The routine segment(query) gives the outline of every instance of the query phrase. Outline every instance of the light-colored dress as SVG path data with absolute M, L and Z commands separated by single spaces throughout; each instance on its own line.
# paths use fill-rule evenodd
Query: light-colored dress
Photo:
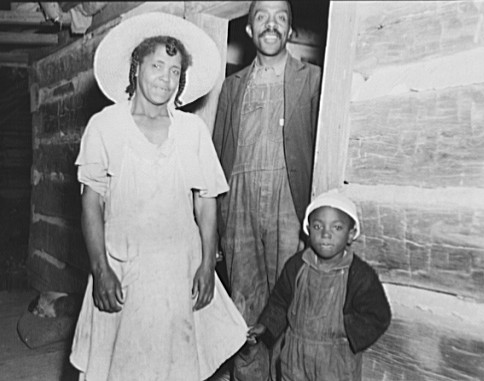
M 205 308 L 196 312 L 192 310 L 195 300 L 191 296 L 193 277 L 201 261 L 201 243 L 200 234 L 193 212 L 193 189 L 198 189 L 203 197 L 213 197 L 227 191 L 228 187 L 214 149 L 208 129 L 198 116 L 170 109 L 171 122 L 167 139 L 160 147 L 150 143 L 138 128 L 131 115 L 131 102 L 126 102 L 108 107 L 91 118 L 82 139 L 80 151 L 77 161 L 79 181 L 102 195 L 104 203 L 105 242 L 109 263 L 123 284 L 124 304 L 120 313 L 107 313 L 99 311 L 93 304 L 92 291 L 92 276 L 89 280 L 74 338 L 70 360 L 87 380 L 143 380 L 198 381 L 209 377 L 220 365 L 243 345 L 246 339 L 247 326 L 216 276 L 216 288 L 213 301 Z

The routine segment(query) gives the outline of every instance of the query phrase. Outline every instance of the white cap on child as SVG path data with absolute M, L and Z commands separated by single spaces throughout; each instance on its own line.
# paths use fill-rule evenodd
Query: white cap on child
M 314 199 L 309 205 L 306 210 L 305 217 L 303 223 L 303 229 L 306 234 L 309 235 L 309 215 L 316 209 L 320 207 L 327 206 L 340 210 L 344 212 L 352 218 L 355 222 L 355 226 L 356 232 L 354 238 L 355 239 L 359 236 L 360 232 L 360 225 L 357 213 L 357 209 L 355 204 L 348 198 L 344 195 L 340 193 L 336 188 L 327 192 L 321 194 Z

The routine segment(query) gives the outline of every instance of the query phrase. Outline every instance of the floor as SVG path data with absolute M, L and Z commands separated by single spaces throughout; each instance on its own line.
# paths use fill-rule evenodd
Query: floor
M 0 293 L 0 379 L 7 381 L 18 381 L 22 380 L 35 381 L 69 381 L 78 379 L 77 372 L 71 366 L 68 361 L 68 356 L 70 347 L 70 343 L 65 341 L 56 343 L 35 349 L 31 349 L 24 344 L 18 336 L 16 327 L 18 320 L 26 310 L 28 305 L 38 293 L 34 291 L 14 291 L 10 292 L 2 291 Z
M 38 295 L 36 291 L 14 291 L 10 292 L 0 291 L 0 381 L 19 381 L 23 380 L 34 381 L 65 381 L 78 380 L 78 372 L 69 364 L 68 357 L 71 343 L 66 341 L 56 343 L 35 349 L 30 349 L 20 340 L 16 329 L 18 320 L 27 309 L 28 304 Z M 229 380 L 227 366 L 223 366 L 209 381 L 222 381 Z

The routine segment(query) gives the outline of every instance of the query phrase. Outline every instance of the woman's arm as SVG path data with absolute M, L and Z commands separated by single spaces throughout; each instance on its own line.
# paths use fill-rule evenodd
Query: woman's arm
M 209 197 L 205 198 L 200 196 L 199 191 L 194 191 L 194 207 L 196 220 L 200 231 L 202 246 L 202 260 L 200 265 L 196 272 L 193 282 L 192 293 L 193 298 L 198 297 L 193 310 L 198 310 L 204 307 L 210 303 L 213 297 L 214 289 L 214 274 L 216 262 L 217 239 L 216 226 L 216 199 Z
M 121 306 L 123 299 L 121 284 L 116 275 L 108 263 L 105 249 L 103 212 L 100 194 L 96 192 L 86 185 L 84 185 L 82 197 L 82 214 L 81 219 L 82 229 L 90 261 L 91 268 L 91 272 L 93 276 L 93 295 L 94 303 L 99 310 L 107 312 L 117 312 L 121 310 Z

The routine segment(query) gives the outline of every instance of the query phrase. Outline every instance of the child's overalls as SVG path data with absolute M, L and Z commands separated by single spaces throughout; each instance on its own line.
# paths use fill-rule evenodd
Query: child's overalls
M 353 258 L 353 252 L 347 252 L 339 261 L 328 266 L 319 264 L 313 251 L 309 249 L 303 255 L 304 263 L 297 276 L 295 294 L 287 315 L 289 327 L 286 333 L 284 346 L 281 355 L 282 381 L 334 381 L 361 380 L 361 354 L 352 354 L 345 332 L 343 317 L 343 311 L 349 267 Z

